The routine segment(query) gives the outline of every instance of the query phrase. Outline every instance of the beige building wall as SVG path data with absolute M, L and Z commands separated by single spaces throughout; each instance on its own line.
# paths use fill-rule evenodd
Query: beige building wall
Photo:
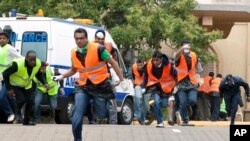
M 216 53 L 218 58 L 218 62 L 216 62 L 218 67 L 217 69 L 218 73 L 222 73 L 223 75 L 230 74 L 236 75 L 241 77 L 245 80 L 250 84 L 250 32 L 250 23 L 235 23 L 231 30 L 230 34 L 229 35 L 226 39 L 219 40 L 212 44 L 212 46 Z M 245 104 L 245 108 L 248 109 L 250 108 L 250 103 L 246 103 L 245 98 L 245 92 L 243 88 L 242 91 L 242 98 Z
M 248 24 L 246 23 L 235 23 L 235 25 L 233 26 L 229 35 L 226 39 L 219 40 L 212 44 L 212 46 L 216 53 L 218 58 L 218 73 L 227 74 L 231 74 L 238 75 L 246 79 L 247 79 L 247 52 L 247 48 L 248 28 Z

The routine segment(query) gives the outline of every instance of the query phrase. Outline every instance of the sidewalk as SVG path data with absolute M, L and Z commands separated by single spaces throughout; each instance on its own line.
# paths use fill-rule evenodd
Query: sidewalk
M 210 121 L 190 121 L 190 124 L 193 124 L 198 127 L 229 127 L 230 125 L 230 121 L 218 121 L 214 122 Z M 241 122 L 237 121 L 236 120 L 235 125 L 250 125 L 250 122 Z M 137 125 L 139 124 L 136 120 L 134 123 L 133 121 L 131 125 Z M 157 126 L 155 125 L 157 124 L 155 120 L 151 125 L 152 126 Z M 166 121 L 164 121 L 164 125 L 168 126 L 168 125 Z
M 196 125 L 194 126 L 201 126 L 216 127 L 229 127 L 230 125 L 230 121 L 218 121 L 214 122 L 210 121 L 191 121 L 189 122 Z M 239 122 L 237 121 L 236 120 L 235 125 L 250 125 L 250 122 Z

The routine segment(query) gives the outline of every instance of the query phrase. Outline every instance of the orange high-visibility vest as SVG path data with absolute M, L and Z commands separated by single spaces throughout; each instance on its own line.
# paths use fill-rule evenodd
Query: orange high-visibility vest
M 88 79 L 94 84 L 98 84 L 102 82 L 110 76 L 110 75 L 108 72 L 107 65 L 105 61 L 99 61 L 98 54 L 98 44 L 90 42 L 89 41 L 85 61 L 85 66 L 83 66 L 78 58 L 77 59 L 76 52 L 77 48 L 72 49 L 71 54 L 73 65 L 73 66 L 79 73 L 79 77 L 77 81 L 80 86 L 82 86 L 86 84 L 87 79 Z
M 190 50 L 191 60 L 191 68 L 189 71 L 187 65 L 186 60 L 183 54 L 181 54 L 180 59 L 180 63 L 176 68 L 177 72 L 178 82 L 179 82 L 184 78 L 187 76 L 189 76 L 189 78 L 192 84 L 198 84 L 198 79 L 195 77 L 196 71 L 197 57 L 195 53 L 191 51 Z
M 167 64 L 169 65 L 164 66 L 161 78 L 159 79 L 158 79 L 153 75 L 152 70 L 153 72 L 152 68 L 153 68 L 152 60 L 149 60 L 149 61 L 147 65 L 148 81 L 146 87 L 147 85 L 147 87 L 155 84 L 159 82 L 164 93 L 171 93 L 175 85 L 175 83 L 174 76 L 170 74 L 171 72 L 171 63 Z
M 103 45 L 107 51 L 111 54 L 111 52 L 113 48 L 113 47 L 111 43 L 106 43 L 104 40 L 104 45 Z M 93 40 L 94 43 L 99 43 L 97 41 Z
M 204 92 L 202 93 L 208 94 L 210 89 L 210 82 L 212 78 L 211 76 L 207 76 L 203 78 L 204 83 L 198 88 L 199 93 L 200 92 Z
M 211 84 L 209 92 L 219 92 L 219 87 L 222 79 L 219 77 L 217 77 L 211 81 Z
M 111 52 L 113 48 L 112 44 L 110 43 L 104 43 L 105 48 L 111 55 Z
M 135 64 L 137 63 L 133 64 L 132 69 L 132 73 L 133 73 L 135 77 L 134 84 L 137 85 L 141 85 L 141 84 L 143 81 L 143 74 L 141 77 L 137 69 L 137 64 Z

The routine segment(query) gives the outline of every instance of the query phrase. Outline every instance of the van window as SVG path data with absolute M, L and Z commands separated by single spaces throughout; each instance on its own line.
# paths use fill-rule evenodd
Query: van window
M 29 50 L 34 50 L 36 52 L 37 56 L 40 60 L 45 61 L 47 60 L 47 56 L 48 42 L 48 37 L 46 32 L 38 31 L 40 32 L 24 32 L 22 36 L 22 40 L 21 53 L 24 57 Z
M 15 47 L 17 38 L 17 34 L 15 32 L 11 32 L 9 39 L 10 37 L 10 44 L 14 47 Z
M 119 52 L 115 49 L 115 55 L 113 55 L 113 59 L 117 62 L 122 72 L 124 77 L 128 77 L 128 73 L 124 63 L 122 60 L 122 58 Z

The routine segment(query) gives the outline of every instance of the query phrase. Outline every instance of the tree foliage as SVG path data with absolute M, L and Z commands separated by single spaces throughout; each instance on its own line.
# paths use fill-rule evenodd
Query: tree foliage
M 131 46 L 137 50 L 144 50 L 141 48 L 151 48 L 156 49 L 161 48 L 160 43 L 165 41 L 169 47 L 176 48 L 180 48 L 180 42 L 185 38 L 191 42 L 193 50 L 197 53 L 203 62 L 206 62 L 213 59 L 213 56 L 207 51 L 210 44 L 216 40 L 222 37 L 222 32 L 218 31 L 207 32 L 205 28 L 203 28 L 198 24 L 198 20 L 189 12 L 195 8 L 197 4 L 195 0 L 124 0 L 120 1 L 116 0 L 50 0 L 43 1 L 25 0 L 2 0 L 0 4 L 0 13 L 7 13 L 14 8 L 20 13 L 24 13 L 30 15 L 35 15 L 38 9 L 43 8 L 45 16 L 64 18 L 86 18 L 94 20 L 95 23 L 99 23 L 106 26 L 111 32 L 112 36 L 118 45 Z

